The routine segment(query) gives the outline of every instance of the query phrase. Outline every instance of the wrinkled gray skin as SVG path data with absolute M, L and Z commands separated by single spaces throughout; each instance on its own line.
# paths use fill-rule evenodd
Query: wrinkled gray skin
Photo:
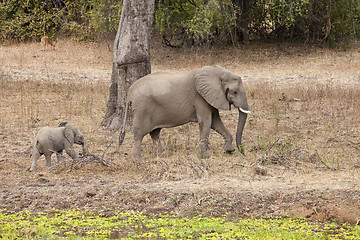
M 76 153 L 73 148 L 74 143 L 82 146 L 84 155 L 86 152 L 86 145 L 84 137 L 80 130 L 65 122 L 60 124 L 57 128 L 48 127 L 44 127 L 40 129 L 35 138 L 32 156 L 33 158 L 32 167 L 31 165 L 30 171 L 36 171 L 36 164 L 38 159 L 41 155 L 45 155 L 46 161 L 46 165 L 49 169 L 51 166 L 51 155 L 56 152 L 57 159 L 60 163 L 62 159 L 62 155 L 63 149 L 73 160 L 78 160 L 78 157 Z
M 241 142 L 242 134 L 248 113 L 249 113 L 245 90 L 241 78 L 225 69 L 217 66 L 207 66 L 196 70 L 178 73 L 158 73 L 150 74 L 136 81 L 129 89 L 126 109 L 131 104 L 134 113 L 133 124 L 134 141 L 133 154 L 133 159 L 141 159 L 141 143 L 144 136 L 149 133 L 159 153 L 163 151 L 159 138 L 160 130 L 166 128 L 177 126 L 190 122 L 198 122 L 200 130 L 200 153 L 202 158 L 209 157 L 208 136 L 212 128 L 225 138 L 224 148 L 227 152 L 231 152 L 235 151 L 232 142 L 233 138 L 222 122 L 219 115 L 219 109 L 230 110 L 232 105 L 239 109 L 239 117 L 236 138 L 236 143 L 239 150 L 242 149 Z M 120 145 L 125 137 L 125 120 L 119 139 Z

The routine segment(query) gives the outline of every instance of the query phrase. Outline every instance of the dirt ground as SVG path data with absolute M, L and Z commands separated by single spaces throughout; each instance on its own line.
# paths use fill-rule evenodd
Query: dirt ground
M 284 45 L 256 45 L 232 47 L 185 49 L 171 49 L 154 44 L 152 51 L 152 71 L 181 71 L 214 64 L 225 67 L 241 76 L 248 91 L 249 104 L 253 115 L 249 116 L 244 135 L 244 143 L 247 148 L 245 156 L 238 153 L 227 155 L 221 151 L 221 138 L 214 133 L 210 137 L 213 154 L 209 159 L 201 160 L 196 155 L 198 132 L 196 123 L 166 131 L 162 137 L 166 147 L 166 157 L 151 157 L 150 138 L 145 141 L 145 164 L 138 165 L 131 162 L 131 137 L 127 136 L 124 145 L 119 147 L 109 143 L 118 135 L 99 126 L 105 111 L 112 66 L 111 44 L 80 43 L 69 40 L 60 40 L 55 50 L 42 50 L 39 43 L 31 43 L 0 47 L 0 209 L 12 211 L 28 210 L 34 212 L 47 211 L 53 209 L 77 209 L 109 214 L 114 210 L 153 213 L 175 212 L 188 217 L 197 215 L 214 216 L 227 216 L 231 219 L 242 218 L 262 218 L 284 216 L 299 216 L 314 221 L 341 221 L 358 225 L 360 220 L 360 101 L 360 48 L 344 51 L 315 47 Z M 43 157 L 38 162 L 38 172 L 28 172 L 31 162 L 30 154 L 34 135 L 43 125 L 55 126 L 63 120 L 68 120 L 81 129 L 88 141 L 89 151 L 99 157 L 103 157 L 110 166 L 104 166 L 96 158 L 89 156 L 80 163 L 73 163 L 67 155 L 65 162 L 46 170 Z M 237 116 L 236 111 L 223 114 L 224 122 L 234 134 Z

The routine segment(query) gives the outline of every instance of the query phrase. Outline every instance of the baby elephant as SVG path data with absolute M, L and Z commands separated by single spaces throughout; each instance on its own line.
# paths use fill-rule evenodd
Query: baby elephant
M 37 134 L 35 138 L 33 150 L 33 161 L 31 166 L 30 171 L 36 171 L 36 164 L 39 157 L 44 154 L 46 159 L 46 165 L 49 169 L 51 166 L 51 155 L 56 152 L 58 162 L 60 162 L 62 157 L 62 153 L 64 149 L 69 156 L 74 160 L 78 160 L 78 157 L 73 148 L 73 144 L 82 145 L 83 149 L 83 154 L 87 153 L 86 152 L 86 147 L 85 140 L 83 135 L 79 130 L 68 123 L 64 122 L 59 124 L 58 128 L 45 127 L 41 128 Z

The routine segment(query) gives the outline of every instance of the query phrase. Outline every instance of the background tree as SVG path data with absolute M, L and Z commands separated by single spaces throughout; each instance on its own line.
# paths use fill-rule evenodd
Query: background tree
M 248 31 L 249 25 L 249 0 L 232 0 L 233 5 L 236 11 L 235 10 L 235 15 L 238 23 L 234 29 L 234 38 L 233 42 L 243 42 L 248 45 L 250 39 L 249 38 L 249 29 Z
M 155 28 L 162 37 L 164 44 L 174 47 L 221 44 L 226 45 L 231 44 L 236 45 L 240 42 L 255 41 L 259 42 L 272 41 L 280 41 L 310 43 L 326 43 L 334 45 L 340 43 L 356 42 L 360 35 L 360 0 L 354 0 L 200 0 L 155 0 Z M 38 41 L 45 34 L 51 38 L 60 37 L 70 37 L 80 40 L 97 40 L 101 41 L 114 38 L 118 29 L 123 0 L 34 0 L 30 1 L 16 0 L 0 1 L 0 42 L 19 42 L 31 40 Z
M 152 28 L 155 2 L 154 0 L 142 1 L 144 0 L 124 0 L 123 5 L 120 22 L 114 43 L 113 60 L 113 67 L 111 79 L 110 93 L 107 105 L 107 111 L 101 124 L 113 130 L 118 129 L 122 126 L 127 93 L 130 86 L 135 81 L 151 72 L 150 59 L 150 37 Z

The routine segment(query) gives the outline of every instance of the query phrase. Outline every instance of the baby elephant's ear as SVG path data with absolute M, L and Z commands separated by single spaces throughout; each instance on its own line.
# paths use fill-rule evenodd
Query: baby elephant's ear
M 57 126 L 60 127 L 65 127 L 68 122 L 62 122 Z
M 195 77 L 195 86 L 198 93 L 212 106 L 218 109 L 230 110 L 230 104 L 226 97 L 220 77 L 221 72 L 222 68 L 214 67 L 207 66 L 200 69 L 196 72 Z
M 75 136 L 74 131 L 74 127 L 71 125 L 70 124 L 66 124 L 65 127 L 64 133 L 65 137 L 69 142 L 71 145 L 74 144 L 74 138 Z

